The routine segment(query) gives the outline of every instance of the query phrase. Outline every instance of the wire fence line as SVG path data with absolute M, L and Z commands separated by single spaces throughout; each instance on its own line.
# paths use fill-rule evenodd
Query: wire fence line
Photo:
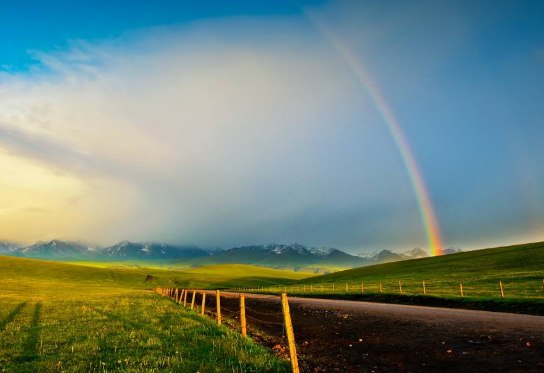
M 378 294 L 395 295 L 417 295 L 441 297 L 482 298 L 501 298 L 536 299 L 544 299 L 544 279 L 519 279 L 513 278 L 506 281 L 498 280 L 484 282 L 472 280 L 405 280 L 401 279 L 365 282 L 337 282 L 289 285 L 252 286 L 232 288 L 231 291 L 258 293 L 282 293 L 316 295 L 355 295 L 359 294 L 374 295 Z
M 244 338 L 247 334 L 247 319 L 250 319 L 250 325 L 266 326 L 269 328 L 281 328 L 282 340 L 287 337 L 287 349 L 289 353 L 289 359 L 293 373 L 304 372 L 310 372 L 308 364 L 302 360 L 300 365 L 289 308 L 288 298 L 286 293 L 282 293 L 281 297 L 267 296 L 260 299 L 262 300 L 279 300 L 281 304 L 281 312 L 267 312 L 259 311 L 251 307 L 247 307 L 244 293 L 239 295 L 239 310 L 233 310 L 232 301 L 236 302 L 236 298 L 221 296 L 221 290 L 210 291 L 208 290 L 165 288 L 157 287 L 155 291 L 163 296 L 171 298 L 177 303 L 185 307 L 189 308 L 203 316 L 209 316 L 217 320 L 218 325 L 223 323 L 223 313 L 229 314 L 229 318 L 225 319 L 226 322 L 239 330 Z M 188 293 L 191 293 L 190 302 L 187 302 Z M 252 299 L 251 300 L 258 303 L 259 299 Z
M 330 295 L 385 294 L 472 298 L 485 297 L 499 299 L 509 298 L 514 299 L 522 294 L 531 294 L 524 299 L 544 299 L 544 279 L 531 281 L 530 291 L 520 291 L 523 285 L 527 285 L 527 282 L 519 283 L 510 280 L 506 282 L 499 280 L 490 282 L 486 288 L 479 288 L 469 281 L 463 282 L 395 279 L 375 282 L 345 282 L 263 286 L 243 287 L 230 289 L 243 294 L 221 294 L 221 290 L 180 289 L 176 288 L 156 288 L 157 293 L 171 298 L 180 305 L 193 310 L 199 314 L 215 319 L 221 325 L 224 319 L 226 325 L 241 332 L 246 337 L 248 329 L 253 336 L 261 338 L 263 332 L 271 335 L 280 331 L 281 336 L 279 349 L 282 353 L 288 351 L 293 373 L 310 371 L 310 365 L 297 355 L 298 347 L 295 341 L 286 291 L 292 294 L 303 294 L 309 296 Z M 251 297 L 247 306 L 245 292 L 260 293 Z M 275 313 L 272 307 L 274 303 L 282 306 Z

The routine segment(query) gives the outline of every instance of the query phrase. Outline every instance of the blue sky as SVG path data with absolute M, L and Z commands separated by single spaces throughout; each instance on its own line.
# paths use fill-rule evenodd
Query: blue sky
M 3 64 L 12 69 L 25 69 L 34 62 L 31 51 L 42 51 L 63 49 L 67 48 L 69 40 L 80 39 L 95 41 L 119 37 L 128 32 L 148 27 L 186 23 L 201 19 L 218 18 L 249 15 L 260 16 L 300 14 L 303 6 L 322 3 L 324 1 L 291 1 L 287 0 L 269 1 L 234 0 L 230 1 L 178 1 L 172 0 L 150 1 L 129 1 L 121 0 L 117 1 L 97 0 L 79 1 L 57 0 L 53 1 L 24 0 L 20 1 L 3 1 L 0 21 L 3 26 L 0 32 L 0 42 L 3 47 L 1 53 Z
M 59 238 L 80 239 L 106 244 L 121 240 L 152 240 L 220 247 L 272 242 L 333 246 L 353 252 L 390 248 L 399 250 L 428 246 L 417 201 L 403 159 L 368 91 L 313 19 L 319 19 L 367 70 L 399 123 L 423 177 L 434 209 L 444 245 L 470 249 L 544 239 L 544 14 L 544 4 L 539 1 L 270 1 L 187 2 L 15 1 L 2 3 L 0 23 L 0 171 L 6 176 L 0 184 L 0 238 L 29 242 L 39 239 Z

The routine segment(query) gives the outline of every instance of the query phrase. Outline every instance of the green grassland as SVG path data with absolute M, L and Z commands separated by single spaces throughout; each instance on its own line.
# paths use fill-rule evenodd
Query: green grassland
M 390 263 L 358 268 L 304 279 L 287 285 L 283 284 L 265 289 L 274 292 L 287 290 L 291 294 L 352 299 L 361 299 L 390 302 L 437 305 L 535 313 L 544 314 L 544 242 L 487 249 L 456 254 Z M 503 283 L 504 298 L 501 298 L 499 280 Z M 423 281 L 425 281 L 426 295 L 423 295 Z M 461 298 L 461 283 L 463 287 L 463 298 Z
M 254 266 L 247 264 L 203 263 L 197 259 L 178 260 L 174 259 L 166 260 L 120 260 L 110 261 L 96 260 L 92 261 L 88 260 L 73 260 L 61 261 L 64 263 L 77 265 L 90 266 L 98 268 L 135 269 L 155 269 L 173 271 L 189 271 L 194 268 L 216 266 L 241 265 Z M 301 278 L 307 275 L 314 275 L 326 274 L 353 268 L 353 266 L 347 266 L 327 264 L 292 265 L 270 266 L 266 266 L 260 263 L 255 267 L 260 268 L 268 268 L 283 271 L 301 273 Z
M 159 286 L 164 287 L 185 287 L 209 289 L 218 289 L 227 288 L 244 284 L 244 286 L 262 286 L 274 283 L 284 283 L 302 279 L 312 275 L 308 273 L 304 273 L 272 269 L 258 266 L 232 264 L 207 266 L 177 271 L 173 271 L 155 268 L 121 266 L 116 263 L 110 263 L 110 266 L 96 267 L 91 263 L 74 265 L 59 262 L 0 256 L 0 271 L 2 283 L 9 288 L 11 283 L 18 292 L 26 284 L 33 286 L 50 288 L 50 283 L 62 283 L 66 285 L 75 282 L 89 286 L 98 287 L 119 286 L 143 289 Z M 152 281 L 144 281 L 148 275 L 153 277 Z
M 202 317 L 147 289 L 171 285 L 215 288 L 221 286 L 243 283 L 266 284 L 280 280 L 289 281 L 301 278 L 305 275 L 246 266 L 222 266 L 196 269 L 186 272 L 172 272 L 153 269 L 97 268 L 18 258 L 0 257 L 0 371 L 16 372 L 65 371 L 165 371 L 188 372 L 289 372 L 289 364 L 277 358 L 264 348 L 226 328 L 216 326 L 213 320 Z M 155 281 L 143 281 L 147 275 L 155 276 Z

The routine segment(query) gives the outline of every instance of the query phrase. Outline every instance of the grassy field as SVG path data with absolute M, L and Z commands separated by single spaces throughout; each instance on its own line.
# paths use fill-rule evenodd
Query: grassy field
M 480 250 L 438 257 L 434 257 L 363 267 L 304 279 L 288 285 L 282 284 L 271 288 L 273 292 L 286 291 L 292 294 L 311 296 L 336 297 L 350 299 L 365 299 L 390 302 L 443 305 L 490 309 L 530 311 L 532 313 L 544 313 L 544 242 Z M 504 298 L 501 298 L 499 280 L 503 285 Z M 461 300 L 461 283 L 463 288 L 463 296 Z M 425 296 L 423 287 L 425 281 Z
M 238 277 L 257 284 L 267 283 L 266 279 L 277 281 L 281 275 L 290 276 L 290 280 L 301 278 L 300 274 L 283 273 L 254 267 L 234 266 L 226 268 L 201 268 L 192 272 L 179 273 L 156 270 L 105 269 L 17 258 L 0 257 L 0 371 L 17 372 L 62 371 L 155 371 L 198 372 L 284 372 L 289 370 L 288 363 L 277 358 L 264 348 L 224 327 L 217 327 L 213 320 L 204 318 L 145 288 L 191 283 L 214 288 L 222 284 L 235 284 Z M 149 273 L 157 279 L 151 282 L 143 281 Z
M 116 262 L 106 266 L 103 262 L 101 267 L 96 267 L 95 263 L 77 264 L 68 264 L 59 262 L 0 256 L 0 272 L 3 277 L 0 281 L 17 286 L 25 286 L 24 284 L 30 283 L 34 286 L 48 285 L 50 281 L 68 284 L 73 281 L 95 287 L 119 286 L 143 289 L 159 286 L 164 287 L 185 287 L 209 289 L 218 289 L 227 288 L 244 284 L 244 286 L 262 286 L 274 283 L 284 283 L 291 282 L 311 276 L 313 274 L 271 269 L 264 267 L 245 265 L 217 265 L 201 267 L 179 271 L 172 271 L 154 268 L 119 266 Z M 153 277 L 152 281 L 144 281 L 148 275 Z

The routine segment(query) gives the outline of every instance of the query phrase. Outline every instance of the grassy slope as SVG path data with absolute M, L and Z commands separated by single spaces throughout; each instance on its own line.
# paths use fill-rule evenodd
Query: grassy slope
M 522 297 L 542 296 L 542 280 L 544 276 L 544 242 L 537 243 L 496 248 L 467 252 L 457 254 L 391 263 L 359 268 L 311 278 L 301 281 L 306 283 L 347 282 L 357 283 L 366 282 L 370 283 L 383 282 L 386 287 L 398 290 L 398 280 L 404 284 L 403 289 L 407 292 L 421 292 L 421 281 L 426 280 L 427 288 L 431 293 L 435 291 L 443 295 L 450 293 L 457 295 L 459 283 L 463 283 L 466 295 L 483 295 L 488 291 L 498 295 L 498 281 L 502 279 L 506 292 Z M 455 288 L 453 292 L 446 289 L 447 286 Z
M 153 270 L 106 269 L 0 256 L 0 366 L 3 371 L 62 371 L 152 370 L 190 372 L 218 372 L 238 370 L 250 372 L 288 372 L 288 364 L 276 358 L 263 348 L 224 327 L 217 327 L 212 320 L 199 317 L 196 313 L 183 309 L 170 300 L 142 288 L 156 286 L 142 281 L 148 273 L 158 278 L 157 283 L 167 286 L 177 281 L 192 281 L 199 276 L 198 283 L 210 287 L 238 279 L 246 279 L 243 266 L 219 267 L 181 273 Z M 246 269 L 258 283 L 270 279 L 275 281 L 283 275 L 298 280 L 302 275 L 251 267 Z
M 544 242 L 494 248 L 436 257 L 427 258 L 363 267 L 305 279 L 287 286 L 287 291 L 293 294 L 350 299 L 360 299 L 387 302 L 444 306 L 544 314 Z M 503 283 L 505 298 L 500 299 L 499 280 Z M 427 296 L 423 296 L 422 280 L 426 283 Z M 464 299 L 460 295 L 460 283 L 463 283 Z M 400 295 L 399 280 L 403 287 Z M 286 287 L 276 287 L 276 292 Z M 360 289 L 364 282 L 364 294 Z M 382 283 L 383 295 L 379 290 Z M 344 286 L 348 283 L 348 293 Z
M 145 289 L 159 286 L 166 287 L 223 288 L 241 285 L 246 286 L 261 286 L 273 283 L 283 283 L 302 279 L 310 276 L 312 274 L 270 269 L 263 267 L 244 265 L 218 265 L 202 267 L 180 271 L 171 271 L 153 268 L 141 268 L 119 267 L 115 264 L 111 267 L 101 268 L 90 265 L 76 265 L 50 261 L 0 256 L 0 267 L 1 281 L 6 285 L 13 282 L 18 290 L 26 283 L 32 283 L 34 287 L 42 283 L 48 285 L 50 282 L 68 284 L 74 281 L 96 287 L 112 286 L 112 285 Z M 150 283 L 144 281 L 147 275 L 151 275 L 156 279 Z

